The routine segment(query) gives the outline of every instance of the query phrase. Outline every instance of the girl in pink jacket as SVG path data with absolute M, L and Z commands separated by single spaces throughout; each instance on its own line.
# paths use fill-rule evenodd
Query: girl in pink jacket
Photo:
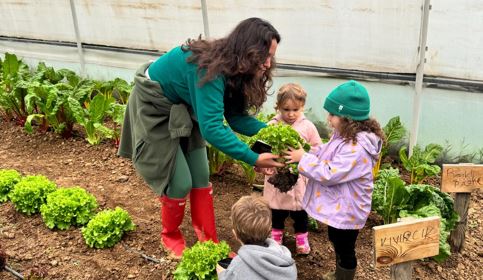
M 308 178 L 307 188 L 303 201 L 303 206 L 310 216 L 328 225 L 328 234 L 336 252 L 336 271 L 325 275 L 323 279 L 353 279 L 357 264 L 355 252 L 355 243 L 360 229 L 364 226 L 370 212 L 373 187 L 373 168 L 379 156 L 384 135 L 378 122 L 369 118 L 370 104 L 369 96 L 365 88 L 359 83 L 355 81 L 349 81 L 335 88 L 327 97 L 323 107 L 329 112 L 328 121 L 335 131 L 329 142 L 320 146 L 308 153 L 301 149 L 291 149 L 287 153 L 288 163 L 299 162 L 298 167 L 300 173 Z
M 302 201 L 305 191 L 306 178 L 299 176 L 298 181 L 291 190 L 285 193 L 281 192 L 267 181 L 275 171 L 266 169 L 265 172 L 265 180 L 263 196 L 267 200 L 272 211 L 272 231 L 271 236 L 277 243 L 282 244 L 286 217 L 290 216 L 293 220 L 296 239 L 296 252 L 299 254 L 309 254 L 310 250 L 308 239 L 308 216 L 302 207 Z M 320 144 L 321 140 L 315 125 L 304 116 L 303 112 L 306 99 L 306 92 L 300 85 L 289 83 L 280 88 L 277 95 L 277 100 L 275 108 L 278 113 L 268 124 L 274 124 L 282 122 L 292 126 L 300 135 L 304 140 L 312 146 L 316 146 Z

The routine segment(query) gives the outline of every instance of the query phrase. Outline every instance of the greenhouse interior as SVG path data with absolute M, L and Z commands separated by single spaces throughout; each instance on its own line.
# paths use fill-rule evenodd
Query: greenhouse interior
M 0 279 L 424 279 L 481 279 L 483 250 L 483 123 L 483 2 L 478 0 L 359 1 L 313 0 L 288 1 L 192 0 L 84 0 L 54 1 L 10 0 L 0 2 Z M 212 55 L 216 41 L 226 47 L 236 27 L 259 19 L 280 35 L 269 39 L 272 45 L 264 45 L 262 63 L 264 81 L 256 74 L 228 74 L 226 66 L 213 65 L 221 58 L 210 57 L 197 69 L 208 76 L 194 92 L 201 94 L 204 83 L 230 88 L 232 80 L 240 86 L 246 111 L 240 116 L 228 115 L 227 90 L 220 93 L 221 100 L 196 98 L 187 84 L 164 85 L 150 70 L 175 55 L 180 46 L 196 46 Z M 367 93 L 368 119 L 379 123 L 371 135 L 378 139 L 377 153 L 369 162 L 368 183 L 350 183 L 357 161 L 338 147 L 330 150 L 341 133 L 332 118 L 357 123 L 361 120 L 332 112 L 328 103 L 342 85 L 355 84 Z M 263 255 L 247 256 L 249 245 L 236 233 L 235 208 L 246 197 L 263 198 L 271 215 L 267 240 L 276 241 L 287 263 L 281 276 L 258 264 Z M 305 93 L 297 116 L 316 129 L 318 149 L 293 122 L 288 122 L 280 98 L 283 86 L 294 84 Z M 135 104 L 143 98 L 133 96 L 144 91 L 140 77 L 158 85 L 163 99 L 148 106 L 161 112 L 165 100 L 173 109 L 151 128 L 145 126 L 143 110 Z M 156 142 L 155 126 L 171 129 L 176 87 L 188 91 L 190 102 L 177 95 L 188 115 L 190 134 Z M 166 234 L 175 214 L 166 210 L 175 198 L 184 201 L 174 239 Z M 296 177 L 285 191 L 270 180 L 285 171 Z M 261 80 L 262 105 L 242 90 Z M 269 191 L 280 197 L 290 197 L 296 209 L 275 206 Z M 337 178 L 338 162 L 346 157 L 355 161 L 345 176 Z M 239 70 L 250 51 L 242 48 L 240 56 L 222 49 L 220 53 L 236 56 Z M 355 220 L 361 215 L 361 226 L 336 223 L 338 215 Z M 345 252 L 346 236 L 340 232 L 356 232 L 350 252 Z M 369 153 L 354 137 L 353 145 L 361 148 L 361 160 L 366 164 Z M 196 203 L 198 190 L 210 189 L 203 205 Z M 252 143 L 269 143 L 269 152 L 256 152 Z M 202 164 L 192 153 L 192 145 L 202 145 Z M 188 190 L 174 190 L 179 182 L 172 179 L 187 180 Z M 145 172 L 154 171 L 164 175 L 162 184 Z M 239 46 L 246 46 L 262 35 L 253 33 Z M 133 143 L 139 131 L 147 135 L 141 144 Z M 277 121 L 288 125 L 290 132 L 275 129 Z M 280 230 L 274 220 L 280 221 L 280 210 L 287 211 Z M 296 212 L 305 215 L 302 232 Z M 371 207 L 353 210 L 362 200 Z M 324 203 L 333 203 L 336 212 L 327 211 Z M 142 161 L 149 148 L 155 157 Z M 162 72 L 175 76 L 177 66 Z M 202 112 L 226 109 L 216 116 Z M 299 183 L 305 191 L 297 198 Z M 347 270 L 348 259 L 357 264 Z M 234 261 L 222 268 L 225 258 Z M 309 157 L 319 163 L 306 163 Z M 180 167 L 180 153 L 185 165 Z M 240 34 L 251 32 L 242 28 Z

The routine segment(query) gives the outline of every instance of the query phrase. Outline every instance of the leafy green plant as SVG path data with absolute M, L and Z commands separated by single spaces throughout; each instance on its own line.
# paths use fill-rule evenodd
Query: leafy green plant
M 398 170 L 393 168 L 389 169 L 384 169 L 380 171 L 374 185 L 374 189 L 372 197 L 372 209 L 382 216 L 385 224 L 393 223 L 396 222 L 399 215 L 399 211 L 406 208 L 409 198 L 409 194 L 405 186 L 404 181 L 400 179 Z
M 52 229 L 56 227 L 61 230 L 67 229 L 72 225 L 77 226 L 86 224 L 95 215 L 95 211 L 98 205 L 95 197 L 84 189 L 79 187 L 74 187 L 70 188 L 60 188 L 51 193 L 47 197 L 46 204 L 43 204 L 40 208 L 41 215 L 48 228 Z
M 225 154 L 214 147 L 208 144 L 207 149 L 207 155 L 209 163 L 209 167 L 210 175 L 221 175 L 226 168 L 227 167 L 231 165 L 234 161 L 231 157 Z
M 451 255 L 450 246 L 447 241 L 451 231 L 455 228 L 459 218 L 458 214 L 454 210 L 454 204 L 453 200 L 449 194 L 441 192 L 438 188 L 430 185 L 407 185 L 407 189 L 409 193 L 408 208 L 403 210 L 399 214 L 400 217 L 412 217 L 421 218 L 435 216 L 441 217 L 440 226 L 440 246 L 439 255 L 433 257 L 436 261 L 441 262 Z
M 304 147 L 304 149 L 309 150 L 310 146 L 305 140 L 301 138 L 297 131 L 293 129 L 290 125 L 279 123 L 281 124 L 276 124 L 270 125 L 260 130 L 255 136 L 250 139 L 251 142 L 255 142 L 256 140 L 260 140 L 266 143 L 272 147 L 272 153 L 275 154 L 282 155 L 284 151 L 291 147 L 297 148 L 300 146 Z
M 416 145 L 413 150 L 413 154 L 408 158 L 407 153 L 407 148 L 405 146 L 400 149 L 399 155 L 405 169 L 411 173 L 410 184 L 418 184 L 422 182 L 425 178 L 430 176 L 434 176 L 440 173 L 441 169 L 439 166 L 432 164 L 441 153 L 443 149 L 441 145 L 435 144 L 428 144 L 423 151 L 419 146 Z
M 119 147 L 120 142 L 121 128 L 123 124 L 125 111 L 126 109 L 126 105 L 124 104 L 112 103 L 111 105 L 111 109 L 108 113 L 114 123 L 113 133 L 113 137 L 115 144 L 116 147 Z
M 248 183 L 250 186 L 253 185 L 256 179 L 256 173 L 253 166 L 250 165 L 242 161 L 237 161 L 238 165 L 241 167 L 244 172 L 245 176 L 247 179 Z
M 450 195 L 442 192 L 436 187 L 429 185 L 406 185 L 399 177 L 399 171 L 396 169 L 384 169 L 379 172 L 379 175 L 376 181 L 372 198 L 372 209 L 382 216 L 385 224 L 396 223 L 398 218 L 407 217 L 414 217 L 419 218 L 435 216 L 441 217 L 440 232 L 440 252 L 438 256 L 432 257 L 438 261 L 442 261 L 450 255 L 450 247 L 447 242 L 450 232 L 454 229 L 459 218 L 457 214 L 454 210 L 454 205 L 453 200 Z
M 317 220 L 311 217 L 309 217 L 308 220 L 308 230 L 314 232 L 319 232 L 320 230 L 319 225 Z
M 174 279 L 182 280 L 201 279 L 217 279 L 216 266 L 217 262 L 227 257 L 230 251 L 230 247 L 224 240 L 219 243 L 215 243 L 210 240 L 202 243 L 198 242 L 192 247 L 184 251 L 182 258 L 174 273 Z
M 295 148 L 302 147 L 307 151 L 310 149 L 310 145 L 289 125 L 281 123 L 270 125 L 262 129 L 254 136 L 250 138 L 249 145 L 257 140 L 261 140 L 271 146 L 273 154 L 282 155 L 284 151 L 288 150 L 290 146 Z M 291 163 L 282 168 L 279 168 L 277 173 L 270 178 L 269 182 L 279 189 L 282 192 L 288 192 L 296 182 L 298 177 L 297 163 Z
M 57 133 L 66 138 L 72 137 L 73 127 L 76 122 L 74 114 L 74 110 L 83 106 L 90 97 L 94 89 L 94 81 L 80 78 L 76 73 L 67 69 L 61 69 L 55 72 L 58 78 L 49 80 L 38 73 L 47 72 L 51 70 L 42 70 L 44 68 L 39 66 L 40 70 L 38 70 L 37 75 L 45 78 L 33 81 L 28 85 L 29 91 L 26 101 L 29 109 L 34 112 L 28 116 L 25 128 L 28 132 L 32 132 L 32 121 L 34 120 L 41 123 L 44 130 L 50 127 Z M 51 83 L 57 81 L 60 76 L 62 79 L 55 84 Z
M 7 53 L 5 55 L 5 59 L 2 64 L 2 70 L 0 82 L 0 108 L 2 108 L 6 119 L 15 119 L 18 124 L 23 126 L 27 117 L 29 114 L 26 107 L 25 98 L 27 94 L 27 88 L 28 82 L 25 82 L 31 78 L 30 68 L 13 54 Z
M 104 125 L 104 121 L 112 105 L 115 102 L 114 97 L 102 94 L 97 94 L 91 101 L 85 104 L 86 108 L 85 109 L 80 106 L 80 104 L 76 104 L 72 107 L 74 116 L 79 124 L 84 127 L 86 134 L 86 138 L 88 142 L 92 145 L 96 145 L 100 143 L 104 138 L 111 138 L 114 136 L 114 132 L 110 129 Z
M 471 146 L 467 143 L 465 143 L 465 137 L 460 142 L 459 146 L 459 150 L 456 154 L 453 149 L 453 145 L 447 140 L 444 141 L 444 146 L 443 150 L 436 160 L 435 163 L 440 166 L 443 164 L 468 163 L 483 164 L 483 148 L 480 149 L 473 152 L 469 152 L 468 149 Z
M 135 229 L 135 225 L 132 221 L 127 211 L 117 206 L 114 210 L 104 210 L 96 214 L 89 222 L 86 227 L 82 228 L 81 231 L 87 245 L 92 248 L 108 248 L 113 246 L 120 241 L 124 233 Z
M 399 115 L 390 119 L 387 124 L 383 127 L 383 131 L 386 138 L 383 143 L 380 155 L 377 163 L 374 168 L 374 174 L 376 177 L 381 167 L 382 160 L 388 153 L 389 147 L 400 142 L 406 135 L 407 131 L 402 124 Z
M 8 200 L 8 195 L 15 184 L 16 184 L 21 180 L 21 176 L 19 172 L 15 170 L 11 169 L 1 169 L 0 172 L 0 203 L 4 202 Z
M 31 215 L 38 212 L 41 206 L 41 205 L 45 204 L 46 200 L 48 194 L 55 191 L 57 188 L 56 184 L 48 179 L 42 175 L 35 175 L 31 176 L 26 176 L 19 182 L 15 185 L 9 194 L 9 197 L 15 207 L 19 212 Z

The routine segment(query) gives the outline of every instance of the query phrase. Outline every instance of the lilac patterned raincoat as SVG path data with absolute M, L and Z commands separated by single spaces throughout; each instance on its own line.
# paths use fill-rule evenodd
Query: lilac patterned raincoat
M 328 143 L 320 145 L 309 153 L 305 153 L 299 163 L 298 168 L 300 173 L 309 179 L 302 204 L 307 213 L 314 218 L 328 225 L 338 229 L 361 229 L 364 225 L 370 212 L 373 187 L 373 168 L 378 159 L 382 144 L 381 139 L 373 133 L 359 132 L 356 138 L 358 143 L 346 142 L 336 132 Z

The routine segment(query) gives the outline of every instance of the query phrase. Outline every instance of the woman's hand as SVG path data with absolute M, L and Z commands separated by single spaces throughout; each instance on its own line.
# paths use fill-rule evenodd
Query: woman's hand
M 292 163 L 296 163 L 300 161 L 302 157 L 305 153 L 305 150 L 301 147 L 300 147 L 297 149 L 290 147 L 289 146 L 289 150 L 283 152 L 287 155 L 283 157 L 289 160 L 286 162 L 287 164 Z
M 278 162 L 274 159 L 278 159 L 279 157 L 280 156 L 269 153 L 263 153 L 261 154 L 260 154 L 256 162 L 255 161 L 255 166 L 261 168 L 280 167 L 286 166 L 285 165 L 285 164 Z
M 225 270 L 225 269 L 218 264 L 216 264 L 216 270 L 218 277 L 220 273 Z
M 259 173 L 261 173 L 265 175 L 271 176 L 271 175 L 275 174 L 275 168 L 266 168 L 254 167 L 255 171 Z

